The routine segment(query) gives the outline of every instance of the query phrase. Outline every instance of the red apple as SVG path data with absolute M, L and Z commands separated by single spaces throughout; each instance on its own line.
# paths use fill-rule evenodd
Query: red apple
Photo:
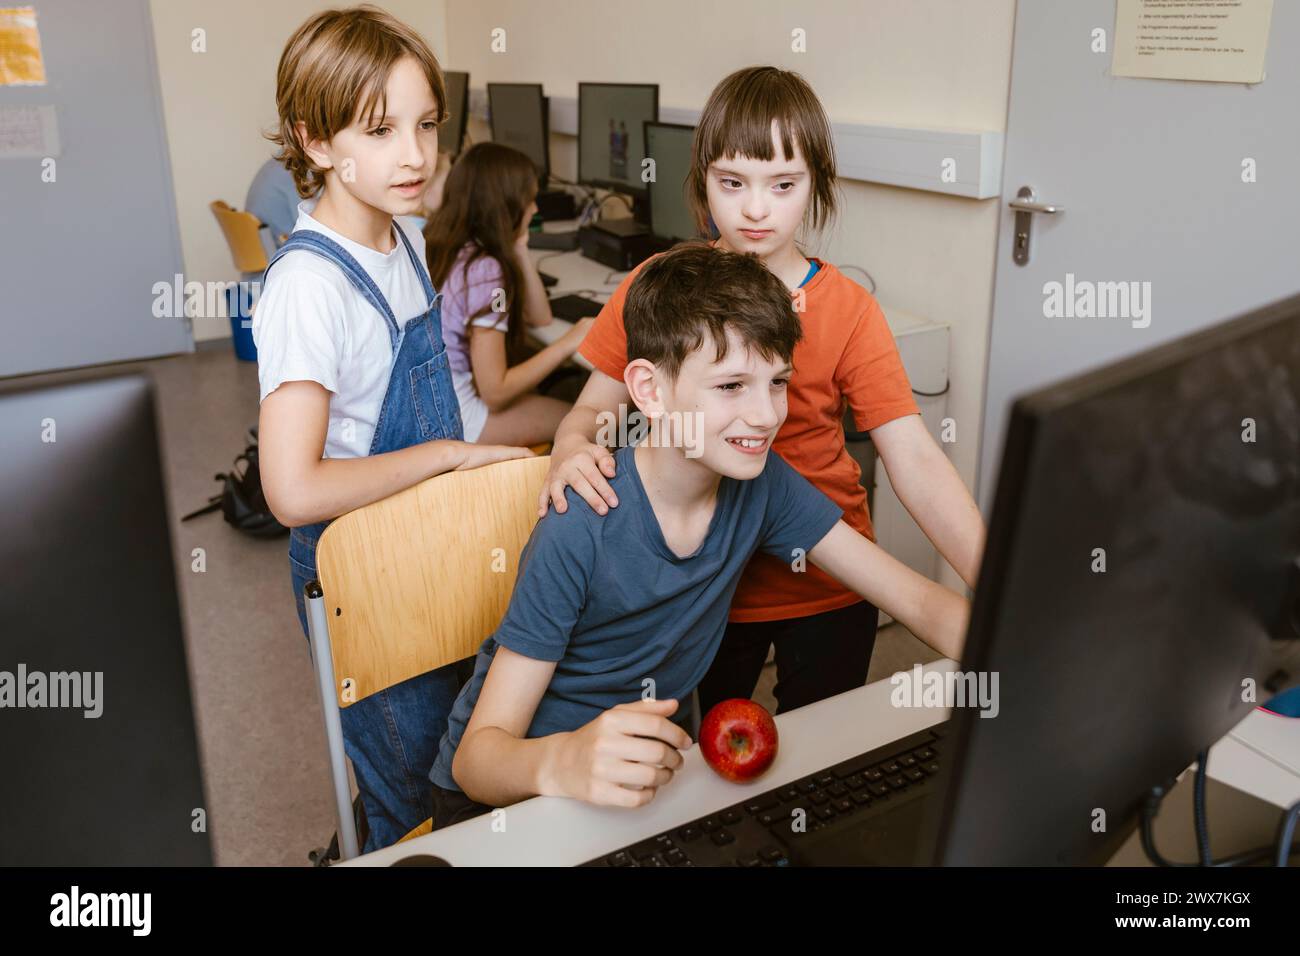
M 702 755 L 709 766 L 723 778 L 736 782 L 745 782 L 755 779 L 768 769 L 777 754 L 778 736 L 774 720 L 764 708 L 751 700 L 735 698 L 722 701 L 710 709 L 700 725 L 699 739 Z

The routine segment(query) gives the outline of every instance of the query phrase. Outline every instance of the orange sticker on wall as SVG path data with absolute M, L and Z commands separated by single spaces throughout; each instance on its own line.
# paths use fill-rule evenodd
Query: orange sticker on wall
M 46 80 L 35 8 L 31 7 L 0 8 L 0 85 L 46 85 Z

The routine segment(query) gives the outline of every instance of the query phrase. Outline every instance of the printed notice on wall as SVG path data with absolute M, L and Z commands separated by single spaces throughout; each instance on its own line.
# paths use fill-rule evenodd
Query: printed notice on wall
M 35 8 L 29 7 L 0 7 L 0 85 L 46 85 L 46 77 L 41 50 Z
M 58 156 L 60 150 L 55 107 L 51 105 L 34 106 L 0 107 L 0 159 L 21 158 L 43 158 Z
M 1242 83 L 1262 82 L 1273 0 L 1118 0 L 1114 38 L 1112 74 L 1118 76 Z

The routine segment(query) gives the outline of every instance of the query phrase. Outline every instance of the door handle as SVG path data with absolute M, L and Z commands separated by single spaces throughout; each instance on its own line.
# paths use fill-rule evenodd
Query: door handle
M 1017 197 L 1007 204 L 1016 211 L 1014 227 L 1013 260 L 1017 265 L 1026 265 L 1029 261 L 1033 214 L 1055 214 L 1064 211 L 1062 206 L 1038 202 L 1031 186 L 1022 186 L 1017 193 Z

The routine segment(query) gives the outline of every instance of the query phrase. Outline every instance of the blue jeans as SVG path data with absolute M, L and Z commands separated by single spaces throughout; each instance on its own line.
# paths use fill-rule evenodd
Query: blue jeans
M 434 815 L 429 774 L 438 753 L 439 742 L 446 729 L 450 710 L 463 682 L 461 665 L 452 664 L 402 682 L 340 709 L 345 751 L 353 766 L 370 830 L 362 852 L 369 852 L 394 844 L 409 831 Z M 291 571 L 298 615 L 304 634 L 308 633 L 303 587 L 317 575 L 291 556 Z

